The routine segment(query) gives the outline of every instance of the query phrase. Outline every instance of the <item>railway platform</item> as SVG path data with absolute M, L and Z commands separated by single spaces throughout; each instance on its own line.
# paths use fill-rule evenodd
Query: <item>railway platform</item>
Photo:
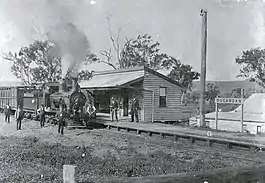
M 234 146 L 246 148 L 250 149 L 254 149 L 265 150 L 265 135 L 253 135 L 245 133 L 244 134 L 240 133 L 225 132 L 208 129 L 201 129 L 187 126 L 177 125 L 173 125 L 161 123 L 151 123 L 139 122 L 139 123 L 123 121 L 117 122 L 108 122 L 103 123 L 106 128 L 109 129 L 115 128 L 119 131 L 121 130 L 125 130 L 128 132 L 134 131 L 139 134 L 146 133 L 150 136 L 154 134 L 158 134 L 163 137 L 169 136 L 173 136 L 175 140 L 182 139 L 188 139 L 191 143 L 195 143 L 195 141 L 204 141 L 210 146 L 213 144 L 223 144 L 227 145 L 227 147 L 231 148 Z

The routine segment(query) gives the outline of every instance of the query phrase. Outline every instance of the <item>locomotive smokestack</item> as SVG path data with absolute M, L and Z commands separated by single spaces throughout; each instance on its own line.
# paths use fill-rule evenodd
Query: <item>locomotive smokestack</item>
M 72 91 L 76 91 L 78 88 L 78 83 L 77 82 L 78 78 L 76 77 L 72 77 Z
M 65 78 L 64 80 L 63 78 L 59 84 L 59 92 L 65 92 L 66 90 L 66 83 Z

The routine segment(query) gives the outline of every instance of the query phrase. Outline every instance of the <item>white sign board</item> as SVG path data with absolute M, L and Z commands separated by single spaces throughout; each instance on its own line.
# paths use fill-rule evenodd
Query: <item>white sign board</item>
M 76 183 L 75 180 L 75 166 L 71 165 L 64 165 L 63 168 L 63 183 Z
M 244 103 L 244 99 L 240 98 L 215 98 L 215 102 L 217 103 L 232 104 L 243 104 Z

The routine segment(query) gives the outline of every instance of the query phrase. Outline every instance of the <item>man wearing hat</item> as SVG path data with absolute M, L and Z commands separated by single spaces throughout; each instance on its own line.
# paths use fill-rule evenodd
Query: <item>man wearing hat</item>
M 113 123 L 114 115 L 115 115 L 116 120 L 118 123 L 118 106 L 119 108 L 117 100 L 113 97 L 112 96 L 110 104 L 111 116 L 112 121 Z
M 138 112 L 139 108 L 139 101 L 135 96 L 134 94 L 133 97 L 131 108 L 131 122 L 134 122 L 134 116 L 136 120 L 136 122 L 139 122 Z

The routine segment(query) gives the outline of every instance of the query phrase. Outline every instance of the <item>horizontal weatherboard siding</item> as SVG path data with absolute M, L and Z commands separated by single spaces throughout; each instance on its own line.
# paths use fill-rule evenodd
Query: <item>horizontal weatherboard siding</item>
M 177 121 L 182 119 L 181 100 L 182 91 L 181 93 L 182 88 L 174 83 L 164 79 L 164 78 L 160 77 L 157 75 L 148 71 L 145 71 L 144 82 L 144 89 L 149 90 L 144 92 L 144 104 L 143 102 L 144 110 L 144 114 L 145 118 L 144 121 L 149 122 L 152 120 L 152 92 L 150 91 L 154 91 L 154 121 Z M 166 107 L 160 107 L 159 104 L 159 88 L 162 87 L 166 87 L 167 89 L 167 93 L 166 98 L 167 96 L 167 102 Z

